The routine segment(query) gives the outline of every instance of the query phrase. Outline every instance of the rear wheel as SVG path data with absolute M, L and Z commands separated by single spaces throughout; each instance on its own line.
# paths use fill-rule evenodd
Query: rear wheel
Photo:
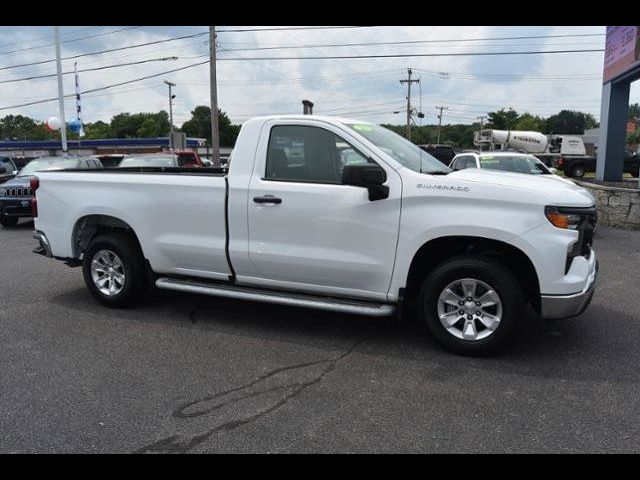
M 18 222 L 19 218 L 20 217 L 12 217 L 4 215 L 0 215 L 0 224 L 4 227 L 9 227 L 16 226 Z
M 145 295 L 148 284 L 143 255 L 136 241 L 124 233 L 109 233 L 97 237 L 91 242 L 84 255 L 83 266 L 83 274 L 86 286 L 95 298 L 108 307 L 120 308 L 133 305 Z
M 463 355 L 482 356 L 493 353 L 506 345 L 515 333 L 520 322 L 525 300 L 520 284 L 510 271 L 495 261 L 479 256 L 462 256 L 444 262 L 433 270 L 425 280 L 420 293 L 421 318 L 438 341 L 449 350 Z
M 576 164 L 571 167 L 570 176 L 573 177 L 577 178 L 581 178 L 584 176 L 585 172 L 584 166 L 580 164 Z

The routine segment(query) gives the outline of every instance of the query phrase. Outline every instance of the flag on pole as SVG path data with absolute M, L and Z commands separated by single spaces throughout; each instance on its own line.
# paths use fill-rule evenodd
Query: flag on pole
M 76 95 L 76 102 L 77 118 L 80 124 L 79 136 L 82 137 L 85 135 L 82 123 L 81 114 L 81 99 L 79 85 L 79 78 L 77 68 L 77 62 L 74 62 L 75 83 Z

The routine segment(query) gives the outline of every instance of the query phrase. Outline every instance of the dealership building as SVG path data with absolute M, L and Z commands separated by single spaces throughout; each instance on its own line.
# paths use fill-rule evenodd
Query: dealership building
M 597 154 L 596 179 L 610 181 L 618 181 L 622 179 L 629 110 L 630 84 L 640 78 L 640 26 L 608 26 L 606 34 L 602 97 L 599 137 Z

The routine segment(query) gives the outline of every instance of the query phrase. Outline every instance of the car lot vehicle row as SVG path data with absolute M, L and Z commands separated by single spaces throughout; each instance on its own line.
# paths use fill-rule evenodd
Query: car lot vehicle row
M 30 186 L 30 178 L 39 171 L 69 169 L 92 170 L 107 168 L 144 167 L 184 167 L 188 168 L 203 167 L 204 165 L 198 154 L 190 151 L 175 151 L 158 153 L 123 155 L 125 154 L 97 155 L 85 157 L 63 156 L 48 156 L 38 157 L 29 161 L 25 166 L 18 171 L 9 157 L 0 157 L 0 171 L 11 172 L 0 176 L 0 225 L 7 227 L 15 226 L 20 218 L 28 218 L 33 216 L 32 209 L 32 201 L 34 193 Z

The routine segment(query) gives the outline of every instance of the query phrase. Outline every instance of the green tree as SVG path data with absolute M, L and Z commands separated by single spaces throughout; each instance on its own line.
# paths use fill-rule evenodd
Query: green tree
M 150 138 L 157 137 L 161 136 L 156 119 L 151 117 L 147 117 L 143 122 L 137 132 L 137 137 L 142 138 Z
M 134 114 L 126 113 L 122 113 L 115 116 L 111 119 L 110 126 L 111 134 L 113 138 L 137 138 L 146 120 L 149 120 L 142 131 L 147 135 L 155 137 L 162 136 L 168 136 L 170 131 L 170 125 L 168 113 L 163 110 L 157 113 L 138 113 Z
M 559 113 L 548 118 L 546 122 L 546 127 L 544 133 L 567 134 L 584 134 L 585 129 L 590 129 L 599 126 L 592 114 L 577 111 L 565 110 L 559 111 Z
M 516 123 L 519 118 L 518 113 L 514 109 L 510 108 L 506 111 L 504 108 L 499 110 L 488 114 L 488 121 L 487 128 L 499 130 L 514 130 Z
M 209 106 L 196 106 L 191 113 L 191 118 L 182 124 L 181 130 L 190 137 L 205 138 L 210 146 L 211 138 L 211 110 Z M 227 147 L 233 147 L 240 129 L 240 126 L 232 124 L 226 113 L 219 109 L 218 112 L 219 136 L 220 146 Z
M 84 130 L 85 134 L 84 139 L 96 139 L 111 138 L 112 136 L 110 125 L 102 121 L 97 121 L 92 123 L 88 123 L 84 125 Z
M 45 128 L 43 123 L 35 121 L 34 119 L 21 115 L 8 115 L 0 119 L 0 139 L 5 140 L 42 140 L 50 138 L 50 134 Z
M 545 128 L 546 124 L 546 120 L 544 118 L 527 113 L 524 113 L 517 119 L 514 126 L 513 130 L 535 131 L 542 132 Z

